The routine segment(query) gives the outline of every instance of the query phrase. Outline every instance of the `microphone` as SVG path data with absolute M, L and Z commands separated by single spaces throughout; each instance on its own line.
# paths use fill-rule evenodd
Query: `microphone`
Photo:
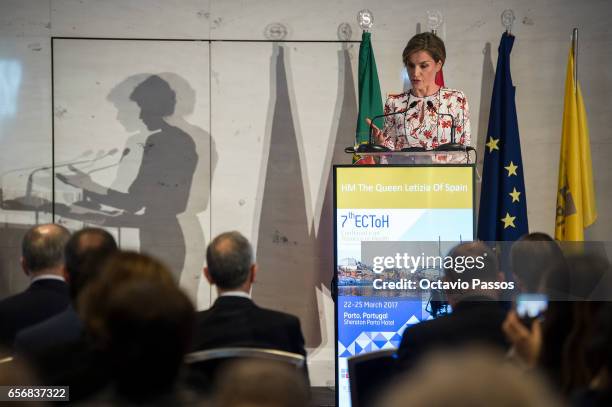
M 445 113 L 441 113 L 437 112 L 432 102 L 433 101 L 427 101 L 427 105 L 429 109 L 433 110 L 438 116 L 449 116 L 451 119 L 451 142 L 439 145 L 435 150 L 438 151 L 465 151 L 466 147 L 456 142 L 455 138 L 455 134 L 456 128 L 454 118 L 451 114 Z
M 28 170 L 36 170 L 41 168 L 37 165 L 38 166 L 21 167 L 23 168 L 12 169 L 1 174 L 0 179 L 0 183 L 3 187 L 4 183 L 4 177 L 10 174 L 21 171 Z M 67 161 L 56 163 L 56 165 L 62 165 L 67 163 L 71 163 L 82 158 L 89 156 L 93 154 L 93 150 L 86 150 L 86 151 L 71 159 Z M 51 167 L 47 165 L 46 169 L 50 169 Z
M 0 175 L 0 206 L 5 209 L 5 205 L 8 201 L 4 200 L 3 190 L 4 184 L 4 177 L 10 174 L 21 171 L 28 170 L 34 170 L 34 172 L 50 169 L 52 167 L 50 166 L 41 167 L 37 166 L 32 166 L 28 167 L 25 167 L 14 169 L 7 171 Z M 32 203 L 32 193 L 33 175 L 31 172 L 28 176 L 26 187 L 26 194 L 24 198 L 27 201 L 26 204 Z M 60 164 L 70 163 L 93 154 L 93 150 L 86 150 L 77 156 L 68 161 L 61 162 Z
M 374 125 L 374 121 L 379 118 L 383 118 L 389 116 L 405 113 L 408 109 L 403 109 L 396 112 L 385 114 L 378 115 L 373 118 L 370 124 L 369 129 L 369 133 L 368 144 L 359 145 L 356 151 L 358 152 L 388 152 L 392 150 L 384 146 L 372 143 L 372 134 Z
M 423 152 L 427 151 L 427 149 L 423 147 L 406 147 L 400 150 L 403 152 Z M 408 108 L 408 109 L 412 109 L 414 107 L 418 104 L 418 101 L 413 101 Z M 405 130 L 406 137 L 408 137 L 406 129 Z M 404 124 L 404 129 L 405 127 L 405 122 Z
M 387 147 L 372 143 L 372 133 L 375 119 L 406 113 L 410 109 L 414 107 L 419 102 L 413 101 L 406 109 L 402 109 L 398 111 L 390 113 L 378 115 L 373 118 L 370 124 L 369 129 L 369 133 L 368 144 L 361 144 L 356 150 L 357 153 L 378 152 L 390 152 L 391 150 Z

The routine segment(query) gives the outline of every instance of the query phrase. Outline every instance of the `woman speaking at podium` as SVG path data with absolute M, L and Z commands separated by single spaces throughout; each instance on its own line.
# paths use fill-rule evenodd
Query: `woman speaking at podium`
M 428 150 L 443 149 L 450 146 L 454 141 L 456 149 L 470 145 L 470 123 L 468 105 L 464 92 L 443 88 L 436 83 L 436 74 L 441 70 L 446 58 L 446 53 L 443 41 L 433 33 L 428 32 L 415 35 L 410 39 L 402 54 L 403 62 L 407 69 L 411 83 L 411 89 L 404 93 L 389 95 L 384 106 L 385 122 L 382 130 L 373 125 L 372 134 L 376 144 L 384 146 L 393 151 Z

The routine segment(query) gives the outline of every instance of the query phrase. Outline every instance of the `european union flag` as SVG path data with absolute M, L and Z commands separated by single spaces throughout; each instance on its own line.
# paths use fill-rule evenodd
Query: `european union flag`
M 500 41 L 496 73 L 491 104 L 483 168 L 477 237 L 484 241 L 512 241 L 529 232 L 522 160 L 515 101 L 515 91 L 510 72 L 510 55 L 515 37 L 505 32 Z

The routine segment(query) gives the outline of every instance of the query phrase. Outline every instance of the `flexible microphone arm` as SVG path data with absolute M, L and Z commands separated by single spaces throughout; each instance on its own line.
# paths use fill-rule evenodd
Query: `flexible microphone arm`
M 377 119 L 395 115 L 400 114 L 405 114 L 408 110 L 416 105 L 416 102 L 413 102 L 408 108 L 400 110 L 395 112 L 384 114 L 378 115 L 372 118 L 369 128 L 368 144 L 363 144 L 359 145 L 355 151 L 357 153 L 380 152 L 388 152 L 392 150 L 384 146 L 372 143 L 372 134 L 374 126 L 374 121 Z
M 84 160 L 73 162 L 65 162 L 60 165 L 50 166 L 46 166 L 38 168 L 31 172 L 28 177 L 26 191 L 25 197 L 31 197 L 33 186 L 33 178 L 36 173 L 43 171 L 53 169 L 80 164 L 91 162 L 105 157 L 114 155 L 118 150 L 114 149 L 108 152 L 101 157 L 92 159 Z
M 369 127 L 369 131 L 368 144 L 358 146 L 357 152 L 387 152 L 392 150 L 384 146 L 376 144 L 373 144 L 372 139 L 372 135 L 375 124 L 374 123 L 377 119 L 395 115 L 400 114 L 404 114 L 409 109 L 403 109 L 398 111 L 390 113 L 378 115 L 373 117 L 370 123 Z
M 86 173 L 89 175 L 93 174 L 93 173 L 101 171 L 105 169 L 114 167 L 120 165 L 123 160 L 125 156 L 127 156 L 130 152 L 130 148 L 125 148 L 122 153 L 122 155 L 119 160 L 118 162 L 102 167 L 96 168 Z
M 5 172 L 0 175 L 0 191 L 2 191 L 4 184 L 4 178 L 8 175 L 17 172 L 26 170 L 39 169 L 41 168 L 37 166 L 30 166 L 28 167 L 24 167 L 10 170 Z M 71 160 L 62 162 L 60 165 L 67 163 L 70 163 L 81 158 L 86 157 L 92 154 L 94 152 L 91 150 L 87 150 Z M 3 197 L 0 197 L 0 202 L 3 202 Z M 28 181 L 29 179 L 31 177 L 28 177 Z
M 449 116 L 451 120 L 451 142 L 449 143 L 440 144 L 435 150 L 438 151 L 458 151 L 456 150 L 464 151 L 466 150 L 465 146 L 456 142 L 455 137 L 456 127 L 454 118 L 451 114 L 445 113 L 439 113 L 435 108 L 432 101 L 427 101 L 427 105 L 429 109 L 433 110 L 438 116 Z

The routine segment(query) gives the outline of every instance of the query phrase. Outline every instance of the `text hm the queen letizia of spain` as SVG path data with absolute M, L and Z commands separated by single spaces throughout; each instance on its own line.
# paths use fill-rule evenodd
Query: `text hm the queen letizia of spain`
M 341 192 L 375 192 L 379 193 L 390 192 L 442 192 L 469 192 L 468 184 L 433 183 L 394 184 L 384 184 L 378 183 L 374 185 L 365 183 L 349 183 L 341 185 Z

